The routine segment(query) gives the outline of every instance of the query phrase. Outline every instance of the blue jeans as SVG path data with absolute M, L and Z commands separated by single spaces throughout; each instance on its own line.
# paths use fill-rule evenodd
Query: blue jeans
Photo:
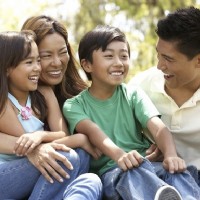
M 132 169 L 124 172 L 119 168 L 117 167 L 108 171 L 102 175 L 101 179 L 102 179 L 104 194 L 104 198 L 107 200 L 144 200 L 148 199 L 149 200 L 153 200 L 158 189 L 163 185 L 167 185 L 166 180 L 168 181 L 170 185 L 175 186 L 178 191 L 183 195 L 187 195 L 188 199 L 192 200 L 196 200 L 200 198 L 199 188 L 194 180 L 189 173 L 170 174 L 163 169 L 165 171 L 166 177 L 162 180 L 156 173 L 158 171 L 158 165 L 160 170 L 163 164 L 154 165 L 154 163 L 150 163 L 148 160 L 144 159 L 143 163 L 137 168 Z M 185 199 L 187 198 L 182 198 Z
M 65 179 L 63 183 L 61 183 L 55 180 L 53 184 L 49 183 L 40 173 L 28 160 L 27 158 L 24 158 L 7 162 L 0 165 L 0 200 L 11 199 L 23 199 L 29 197 L 28 200 L 45 200 L 49 199 L 54 200 L 68 199 L 67 195 L 66 190 L 69 185 L 73 190 L 73 185 L 77 184 L 78 180 L 83 181 L 83 179 L 89 179 L 90 183 L 92 186 L 91 191 L 94 191 L 93 195 L 95 196 L 90 199 L 98 199 L 97 196 L 101 194 L 101 184 L 100 179 L 96 178 L 94 182 L 88 178 L 91 176 L 84 176 L 79 178 L 79 174 L 87 172 L 89 166 L 89 162 L 90 156 L 82 150 L 78 148 L 77 152 L 81 155 L 79 156 L 73 149 L 69 152 L 59 152 L 67 157 L 72 164 L 74 168 L 73 170 L 69 170 L 61 163 L 60 163 L 63 168 L 69 173 L 71 179 Z M 81 194 L 83 189 L 81 184 L 78 184 L 80 196 L 82 194 L 83 198 L 85 193 Z M 70 197 L 74 197 L 71 195 L 70 193 Z M 77 198 L 73 198 L 74 200 Z
M 191 165 L 187 167 L 188 170 L 193 177 L 197 183 L 200 188 L 200 172 L 195 166 Z

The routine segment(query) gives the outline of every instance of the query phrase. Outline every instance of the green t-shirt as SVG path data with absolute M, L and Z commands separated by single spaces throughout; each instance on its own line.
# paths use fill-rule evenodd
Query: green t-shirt
M 136 121 L 138 120 L 142 127 L 146 129 L 147 122 L 151 117 L 159 115 L 158 111 L 150 100 L 147 96 L 142 90 L 137 87 L 127 90 L 125 83 L 117 87 L 112 97 L 106 100 L 100 100 L 95 98 L 90 94 L 88 90 L 85 90 L 75 97 L 67 100 L 64 104 L 63 109 L 63 113 L 69 124 L 70 133 L 72 134 L 75 132 L 75 128 L 78 122 L 85 119 L 89 119 L 96 123 L 113 142 L 119 147 L 128 152 L 132 150 L 137 150 L 140 154 L 144 156 L 146 150 L 149 146 L 149 141 L 145 138 L 140 129 Z M 113 160 L 103 154 L 100 159 L 91 161 L 91 171 L 101 175 L 108 170 L 114 167 L 116 164 Z

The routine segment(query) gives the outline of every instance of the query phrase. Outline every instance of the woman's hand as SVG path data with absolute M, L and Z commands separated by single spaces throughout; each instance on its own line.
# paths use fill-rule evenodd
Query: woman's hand
M 49 182 L 53 183 L 53 178 L 52 180 L 51 176 L 53 177 L 60 182 L 62 182 L 63 178 L 61 177 L 68 178 L 69 178 L 69 176 L 67 172 L 59 165 L 57 161 L 61 161 L 68 169 L 72 170 L 74 168 L 73 167 L 66 157 L 59 153 L 54 150 L 69 151 L 70 151 L 70 148 L 62 144 L 51 143 L 47 143 L 45 144 L 41 144 L 32 151 L 31 153 L 27 154 L 27 156 L 29 160 L 43 175 Z
M 159 149 L 155 144 L 152 144 L 149 148 L 149 150 L 148 148 L 146 152 L 146 156 L 145 158 L 153 162 L 154 161 L 163 161 L 163 155 L 161 151 Z

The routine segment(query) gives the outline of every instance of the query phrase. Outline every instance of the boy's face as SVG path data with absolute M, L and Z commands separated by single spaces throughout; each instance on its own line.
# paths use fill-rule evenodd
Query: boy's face
M 100 49 L 94 51 L 92 57 L 93 55 L 93 63 L 88 63 L 88 69 L 91 74 L 92 78 L 92 85 L 96 84 L 108 87 L 112 86 L 116 86 L 122 83 L 127 75 L 129 67 L 130 58 L 129 57 L 127 45 L 126 43 L 118 41 L 114 41 L 109 44 L 104 52 Z
M 158 55 L 158 61 L 157 68 L 161 70 L 164 74 L 165 82 L 165 86 L 166 86 L 168 90 L 178 88 L 189 87 L 195 84 L 199 84 L 200 77 L 200 60 L 199 55 L 190 60 L 183 54 L 176 49 L 176 43 L 174 42 L 170 42 L 159 39 L 156 47 Z

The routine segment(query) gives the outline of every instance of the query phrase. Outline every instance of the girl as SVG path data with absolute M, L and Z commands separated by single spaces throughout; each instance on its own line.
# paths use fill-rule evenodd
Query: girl
M 1 89 L 0 106 L 0 131 L 10 135 L 19 137 L 15 148 L 17 152 L 21 152 L 20 155 L 28 154 L 37 146 L 42 142 L 48 142 L 63 137 L 67 129 L 59 108 L 57 100 L 51 88 L 45 87 L 40 87 L 40 91 L 36 90 L 41 71 L 40 60 L 37 46 L 34 40 L 36 36 L 30 31 L 23 31 L 19 33 L 15 32 L 6 32 L 0 34 L 0 75 Z M 68 199 L 72 198 L 79 199 L 97 199 L 101 198 L 101 183 L 99 179 L 96 175 L 90 174 L 91 180 L 80 174 L 79 163 L 80 161 L 75 152 L 66 147 L 67 153 L 62 152 L 65 158 L 63 167 L 68 176 L 67 179 L 58 179 L 63 183 L 55 182 L 53 187 L 28 160 L 26 157 L 18 157 L 14 155 L 6 154 L 1 149 L 0 160 L 0 199 L 22 199 L 27 197 L 31 200 L 34 199 Z M 43 128 L 45 118 L 52 131 L 44 131 Z M 85 191 L 77 192 L 75 188 L 79 189 L 86 183 Z M 12 121 L 12 127 L 10 124 Z

